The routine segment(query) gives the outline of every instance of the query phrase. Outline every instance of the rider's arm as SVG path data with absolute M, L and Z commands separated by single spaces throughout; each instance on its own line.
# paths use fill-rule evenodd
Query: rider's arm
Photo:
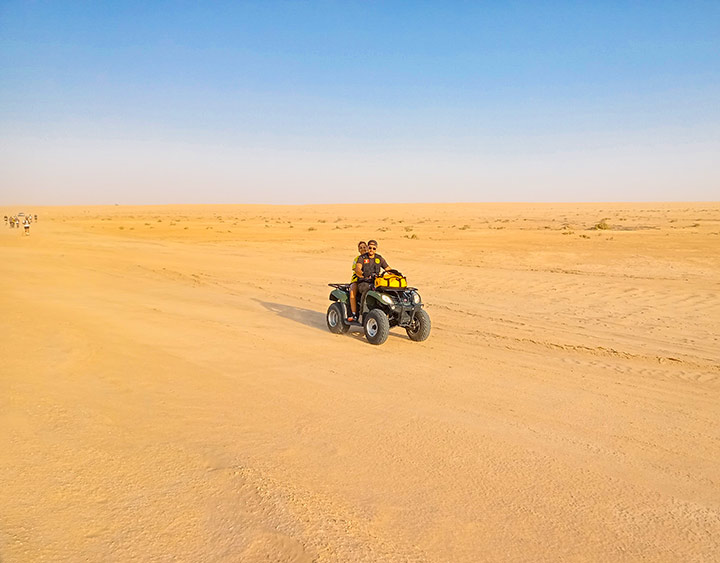
M 355 267 L 355 272 L 358 277 L 359 278 L 363 278 L 363 271 L 362 264 L 359 260 Z

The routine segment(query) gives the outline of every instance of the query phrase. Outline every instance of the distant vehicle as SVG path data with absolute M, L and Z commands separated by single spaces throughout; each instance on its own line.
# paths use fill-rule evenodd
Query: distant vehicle
M 25 215 L 25 214 L 21 212 L 17 214 L 17 217 L 24 217 Z
M 431 328 L 431 322 L 428 313 L 424 310 L 421 298 L 416 288 L 407 286 L 405 278 L 396 270 L 391 270 L 385 275 L 367 280 L 373 283 L 373 288 L 366 292 L 362 301 L 359 305 L 360 317 L 359 322 L 347 322 L 350 296 L 350 284 L 327 284 L 334 288 L 329 297 L 333 303 L 329 306 L 326 317 L 327 325 L 330 331 L 336 334 L 344 334 L 353 326 L 363 327 L 368 342 L 378 346 L 387 340 L 390 328 L 397 326 L 405 329 L 410 340 L 421 342 L 428 338 Z

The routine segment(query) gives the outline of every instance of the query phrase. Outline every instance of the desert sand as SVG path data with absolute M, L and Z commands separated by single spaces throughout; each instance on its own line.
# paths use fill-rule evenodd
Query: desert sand
M 27 237 L 18 229 L 0 228 L 2 337 L 0 341 L 0 562 L 52 561 L 447 562 L 512 561 L 719 561 L 720 541 L 720 203 L 480 204 L 435 205 L 2 207 L 0 215 L 29 211 L 40 216 Z M 380 253 L 420 291 L 434 325 L 429 340 L 416 344 L 397 328 L 382 347 L 368 344 L 359 330 L 336 336 L 325 327 L 330 282 L 347 282 L 358 239 L 378 238 Z

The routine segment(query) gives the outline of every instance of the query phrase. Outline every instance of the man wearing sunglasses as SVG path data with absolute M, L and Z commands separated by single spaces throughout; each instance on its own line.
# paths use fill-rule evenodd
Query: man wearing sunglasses
M 371 288 L 371 284 L 375 277 L 380 275 L 381 270 L 388 271 L 390 267 L 384 258 L 376 252 L 378 246 L 377 241 L 370 239 L 367 244 L 367 253 L 359 258 L 355 268 L 355 272 L 358 278 L 358 290 L 361 304 L 365 293 Z M 357 313 L 353 312 L 353 321 L 357 321 Z

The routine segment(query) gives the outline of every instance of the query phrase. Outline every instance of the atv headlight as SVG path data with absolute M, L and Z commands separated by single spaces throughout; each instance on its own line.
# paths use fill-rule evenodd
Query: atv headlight
M 415 304 L 419 304 L 421 300 L 419 293 L 415 292 L 413 294 L 413 301 Z
M 393 305 L 394 304 L 394 300 L 389 295 L 385 294 L 381 296 L 381 300 L 385 303 L 389 305 Z

